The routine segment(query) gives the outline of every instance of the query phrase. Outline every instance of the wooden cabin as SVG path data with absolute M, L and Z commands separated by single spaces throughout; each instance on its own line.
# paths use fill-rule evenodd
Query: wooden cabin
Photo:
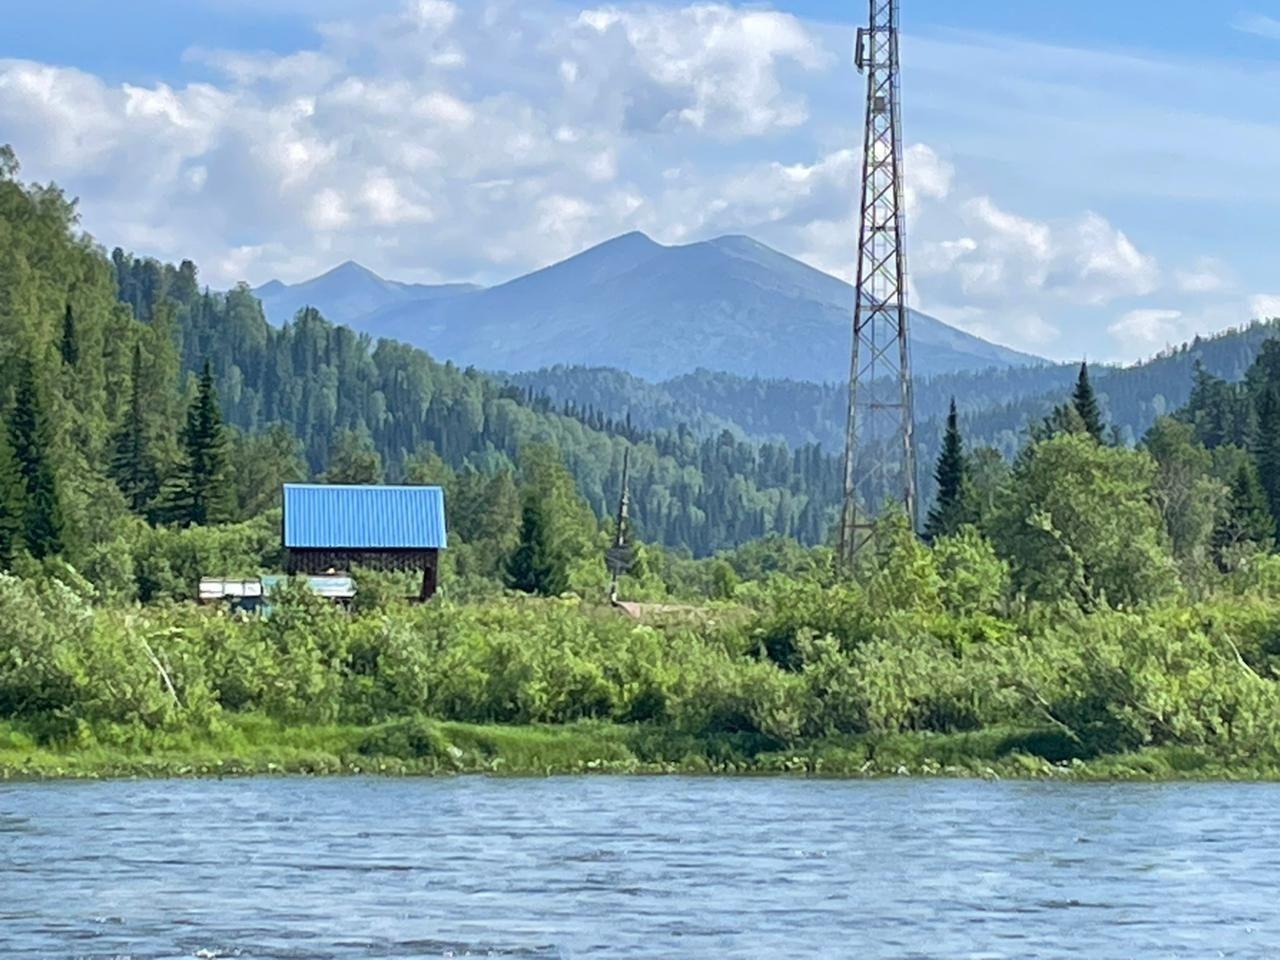
M 419 599 L 425 601 L 435 594 L 438 584 L 439 554 L 447 545 L 443 492 L 439 486 L 285 484 L 284 493 L 283 543 L 287 573 L 320 576 L 351 572 L 358 567 L 387 572 L 422 572 L 422 585 Z

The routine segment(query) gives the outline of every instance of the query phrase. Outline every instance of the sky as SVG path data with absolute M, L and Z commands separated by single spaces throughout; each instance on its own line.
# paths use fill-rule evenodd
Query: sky
M 740 232 L 848 280 L 856 262 L 856 213 L 864 87 L 851 62 L 853 31 L 868 13 L 858 0 L 563 2 L 554 0 L 127 0 L 7 0 L 0 52 L 0 141 L 13 144 L 27 181 L 54 182 L 79 198 L 83 225 L 101 244 L 167 260 L 193 259 L 211 287 L 307 279 L 351 258 L 390 279 L 499 283 L 632 229 L 674 245 Z M 1211 4 L 1198 0 L 902 0 L 903 116 L 911 304 L 987 339 L 1058 360 L 1136 361 L 1184 340 L 1280 313 L 1280 260 L 1273 241 L 1280 222 L 1280 0 Z

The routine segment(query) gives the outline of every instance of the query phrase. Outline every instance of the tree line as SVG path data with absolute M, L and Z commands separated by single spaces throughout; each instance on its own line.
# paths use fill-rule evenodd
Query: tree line
M 632 577 L 658 594 L 684 558 L 711 557 L 735 546 L 777 536 L 805 547 L 826 543 L 842 493 L 838 460 L 814 444 L 752 443 L 728 428 L 702 435 L 686 424 L 650 431 L 629 418 L 436 362 L 426 352 L 326 323 L 313 309 L 277 330 L 266 323 L 259 303 L 243 285 L 221 295 L 199 287 L 198 269 L 113 252 L 109 255 L 78 231 L 75 207 L 56 187 L 23 184 L 9 150 L 0 169 L 0 222 L 8 239 L 0 256 L 0 561 L 62 559 L 145 598 L 175 592 L 175 582 L 191 581 L 202 531 L 226 526 L 245 544 L 271 543 L 282 483 L 314 476 L 332 482 L 373 483 L 388 480 L 444 485 L 457 548 L 448 552 L 462 578 L 476 582 L 504 579 L 544 590 L 599 577 L 608 523 L 620 492 L 623 452 L 631 451 L 631 499 L 634 535 L 652 548 Z M 1275 541 L 1278 349 L 1267 343 L 1236 384 L 1197 368 L 1183 409 L 1159 419 L 1132 450 L 1080 367 L 1072 402 L 1054 407 L 1026 431 L 1013 455 L 987 443 L 966 450 L 964 413 L 952 404 L 934 477 L 937 494 L 926 532 L 932 539 L 970 525 L 1008 551 L 1014 569 L 1043 572 L 1050 559 L 1074 592 L 1095 596 L 1100 554 L 1170 544 L 1172 559 L 1185 569 L 1236 567 L 1252 551 Z M 1070 500 L 1079 473 L 1114 480 L 1117 491 L 1147 489 L 1163 525 L 1155 534 L 1135 533 L 1123 549 L 1110 541 L 1126 522 L 1097 522 L 1096 542 L 1075 542 L 1088 526 L 1069 516 L 1084 505 Z M 717 593 L 728 593 L 732 581 L 723 564 L 715 575 Z M 1105 590 L 1135 596 L 1140 577 Z M 1082 437 L 1090 443 L 1054 447 L 1055 437 Z

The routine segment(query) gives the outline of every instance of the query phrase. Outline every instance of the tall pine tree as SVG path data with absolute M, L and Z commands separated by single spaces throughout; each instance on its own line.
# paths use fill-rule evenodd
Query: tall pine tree
M 1104 429 L 1100 409 L 1088 375 L 1087 362 L 1082 362 L 1072 398 L 1073 405 L 1084 424 L 1086 431 L 1098 442 L 1103 441 Z
M 18 549 L 24 545 L 24 530 L 26 498 L 19 466 L 13 452 L 7 431 L 0 430 L 0 572 L 10 569 Z
M 507 566 L 507 582 L 516 589 L 547 595 L 557 595 L 569 589 L 571 566 L 593 550 L 598 525 L 589 507 L 576 491 L 572 476 L 565 467 L 560 452 L 548 445 L 534 444 L 522 450 L 520 468 L 522 476 L 520 538 Z
M 75 319 L 71 305 L 68 303 L 65 308 L 62 336 L 60 346 L 60 354 L 65 365 L 75 368 L 79 359 L 79 346 Z
M 938 489 L 936 500 L 926 519 L 925 532 L 926 539 L 931 540 L 955 533 L 966 520 L 964 497 L 967 475 L 967 462 L 958 425 L 958 417 L 954 397 L 950 404 L 942 450 L 939 456 L 935 472 Z
M 134 345 L 131 372 L 130 400 L 123 421 L 113 439 L 110 472 L 112 477 L 124 495 L 131 509 L 136 513 L 142 513 L 158 492 L 158 475 L 149 435 L 144 396 L 144 374 L 141 343 Z
M 29 553 L 37 559 L 58 555 L 63 549 L 63 520 L 55 469 L 50 457 L 52 438 L 42 404 L 33 362 L 26 358 L 19 365 L 16 397 L 10 420 L 10 442 L 21 480 L 23 499 L 22 540 Z
M 1257 403 L 1257 426 L 1254 438 L 1254 452 L 1258 473 L 1273 522 L 1273 531 L 1280 526 L 1280 384 L 1271 383 L 1263 388 Z
M 215 381 L 210 362 L 205 360 L 196 395 L 190 405 L 182 435 L 183 457 L 172 486 L 170 509 L 172 519 L 184 526 L 213 524 L 230 520 L 233 510 L 228 463 L 227 438 L 221 415 Z
M 522 511 L 520 539 L 507 564 L 506 581 L 511 588 L 527 593 L 545 596 L 557 596 L 569 590 L 568 559 L 561 544 L 557 543 L 549 515 L 549 506 L 536 492 L 530 491 L 525 496 Z

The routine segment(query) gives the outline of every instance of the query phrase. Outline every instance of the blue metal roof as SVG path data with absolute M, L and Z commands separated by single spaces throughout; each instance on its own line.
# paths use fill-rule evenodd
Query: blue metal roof
M 285 484 L 284 489 L 284 547 L 297 549 L 315 548 L 389 550 L 444 549 L 447 544 L 443 492 L 440 487 L 306 484 Z

